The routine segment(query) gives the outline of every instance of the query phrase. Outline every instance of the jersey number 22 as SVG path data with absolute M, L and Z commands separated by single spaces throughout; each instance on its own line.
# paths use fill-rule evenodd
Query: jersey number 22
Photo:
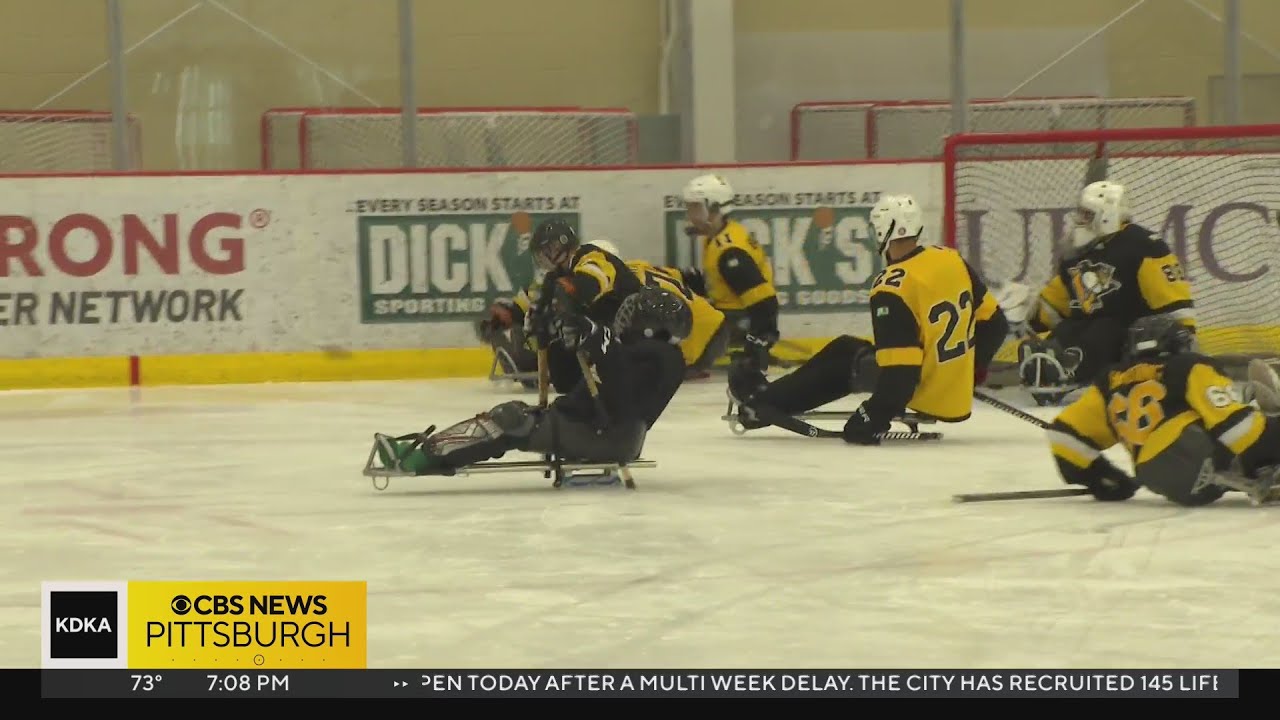
M 957 302 L 943 301 L 936 304 L 930 309 L 928 319 L 933 325 L 945 321 L 946 324 L 936 344 L 938 363 L 944 363 L 964 356 L 970 347 L 974 321 L 973 297 L 969 289 L 961 292 Z M 967 310 L 969 314 L 963 335 L 956 337 L 956 332 L 960 325 L 962 315 Z

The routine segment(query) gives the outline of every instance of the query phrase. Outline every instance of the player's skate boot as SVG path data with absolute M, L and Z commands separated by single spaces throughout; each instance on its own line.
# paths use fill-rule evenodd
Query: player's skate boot
M 767 427 L 769 423 L 759 420 L 752 406 L 752 399 L 765 391 L 769 386 L 765 375 L 760 371 L 730 368 L 728 393 L 729 403 L 727 416 L 735 433 Z
M 440 459 L 422 450 L 435 428 L 434 424 L 422 432 L 396 436 L 379 433 L 375 433 L 375 442 L 379 459 L 385 469 L 399 471 L 415 475 L 425 475 L 444 467 Z

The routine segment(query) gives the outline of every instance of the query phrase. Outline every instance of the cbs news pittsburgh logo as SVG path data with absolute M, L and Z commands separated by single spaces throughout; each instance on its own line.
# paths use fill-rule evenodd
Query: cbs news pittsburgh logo
M 198 669 L 239 668 L 293 668 L 364 669 L 367 661 L 367 588 L 365 582 L 43 582 L 43 668 L 175 668 Z

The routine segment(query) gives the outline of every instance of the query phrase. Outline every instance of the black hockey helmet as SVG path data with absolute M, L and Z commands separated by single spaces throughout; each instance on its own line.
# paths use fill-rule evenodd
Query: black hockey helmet
M 677 344 L 691 334 L 693 323 L 692 312 L 688 304 L 671 292 L 656 287 L 642 286 L 639 290 L 627 296 L 620 305 L 614 320 L 614 333 L 624 341 L 640 338 L 653 338 Z
M 579 246 L 579 242 L 576 232 L 570 223 L 563 219 L 553 218 L 540 223 L 534 231 L 530 247 L 535 266 L 541 270 L 546 271 L 565 267 Z
M 1126 352 L 1131 359 L 1162 357 L 1190 351 L 1194 344 L 1194 334 L 1192 330 L 1167 313 L 1140 318 L 1130 327 Z

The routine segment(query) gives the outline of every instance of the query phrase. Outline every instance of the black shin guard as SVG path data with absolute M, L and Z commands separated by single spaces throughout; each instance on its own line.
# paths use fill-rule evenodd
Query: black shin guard
M 809 411 L 863 389 L 869 383 L 874 388 L 874 377 L 867 378 L 869 366 L 874 369 L 874 362 L 865 362 L 872 357 L 873 347 L 869 342 L 849 336 L 840 336 L 826 345 L 801 367 L 771 383 L 767 389 L 752 398 L 753 402 L 765 403 L 782 413 L 793 414 Z

